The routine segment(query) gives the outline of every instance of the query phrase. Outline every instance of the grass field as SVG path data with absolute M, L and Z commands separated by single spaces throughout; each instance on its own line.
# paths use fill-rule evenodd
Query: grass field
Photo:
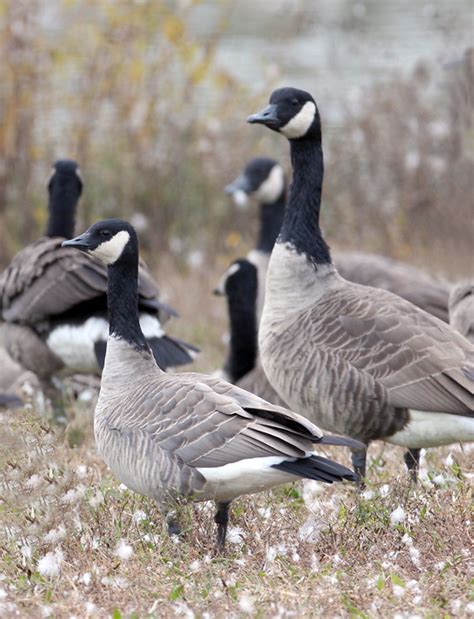
M 233 506 L 226 556 L 216 557 L 214 551 L 213 505 L 200 504 L 183 508 L 184 538 L 170 540 L 155 504 L 126 490 L 110 475 L 94 448 L 91 404 L 70 402 L 67 428 L 52 426 L 38 415 L 34 402 L 23 409 L 2 412 L 0 419 L 0 521 L 0 617 L 8 617 L 224 617 L 464 617 L 474 614 L 472 593 L 472 483 L 474 471 L 472 448 L 456 446 L 428 451 L 422 462 L 422 483 L 413 488 L 407 480 L 402 459 L 403 450 L 379 443 L 370 448 L 371 462 L 368 487 L 360 497 L 353 486 L 322 486 L 313 482 L 295 483 L 268 493 L 239 499 Z M 171 325 L 172 331 L 204 348 L 196 368 L 202 371 L 214 369 L 221 362 L 224 350 L 225 312 L 220 300 L 205 301 L 204 292 L 212 289 L 217 274 L 192 271 L 184 278 L 167 271 L 159 280 L 168 283 L 169 300 L 188 299 L 188 304 L 178 305 L 184 319 Z M 326 452 L 349 464 L 349 453 L 331 448 Z
M 161 517 L 154 504 L 126 490 L 109 474 L 94 448 L 89 411 L 76 409 L 75 425 L 82 418 L 82 446 L 72 449 L 67 445 L 72 433 L 51 427 L 29 409 L 1 414 L 2 454 L 0 597 L 0 616 L 59 617 L 222 617 L 226 616 L 287 617 L 463 617 L 474 613 L 474 602 L 469 602 L 469 587 L 472 576 L 472 450 L 465 448 L 440 449 L 427 454 L 422 471 L 423 482 L 416 488 L 410 487 L 404 474 L 400 449 L 376 444 L 371 450 L 370 485 L 360 497 L 353 487 L 320 486 L 314 482 L 296 483 L 259 496 L 240 498 L 233 507 L 226 557 L 215 557 L 212 505 L 202 504 L 183 508 L 184 537 L 170 541 Z

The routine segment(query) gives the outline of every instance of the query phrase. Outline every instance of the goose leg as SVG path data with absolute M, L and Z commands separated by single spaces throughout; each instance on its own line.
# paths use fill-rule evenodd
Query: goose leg
M 229 511 L 230 501 L 226 502 L 217 502 L 217 510 L 214 518 L 218 528 L 217 533 L 217 548 L 220 553 L 224 551 L 226 535 L 229 518 Z
M 408 449 L 404 455 L 404 460 L 410 475 L 411 480 L 415 483 L 417 483 L 419 466 L 420 453 L 421 449 Z
M 366 469 L 367 447 L 361 449 L 351 449 L 352 455 L 352 463 L 355 473 L 357 477 L 357 481 L 359 488 L 363 488 L 365 484 L 364 481 L 366 474 Z

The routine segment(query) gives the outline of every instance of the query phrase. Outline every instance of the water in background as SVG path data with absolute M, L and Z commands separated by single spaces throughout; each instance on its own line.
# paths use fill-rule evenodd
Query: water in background
M 345 107 L 360 102 L 364 87 L 375 80 L 384 79 L 394 70 L 409 71 L 420 59 L 443 65 L 461 57 L 466 47 L 473 45 L 474 19 L 474 0 L 367 0 L 360 2 L 352 0 L 240 0 L 229 2 L 226 10 L 227 28 L 219 46 L 217 60 L 224 68 L 251 87 L 261 85 L 263 78 L 274 77 L 279 84 L 299 86 L 315 93 L 325 120 L 336 127 Z M 192 31 L 204 39 L 214 28 L 223 11 L 223 3 L 207 0 L 193 12 Z

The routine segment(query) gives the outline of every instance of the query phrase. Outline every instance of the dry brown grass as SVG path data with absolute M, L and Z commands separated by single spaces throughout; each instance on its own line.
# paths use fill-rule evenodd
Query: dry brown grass
M 435 617 L 466 616 L 474 610 L 469 598 L 469 582 L 472 577 L 471 522 L 473 461 L 471 448 L 458 446 L 429 451 L 423 466 L 423 482 L 416 488 L 409 487 L 402 462 L 402 449 L 380 444 L 372 446 L 369 491 L 360 498 L 353 487 L 319 486 L 313 482 L 297 483 L 263 494 L 239 499 L 233 506 L 227 555 L 214 557 L 213 506 L 205 504 L 183 508 L 184 538 L 178 543 L 170 540 L 155 504 L 120 487 L 95 451 L 89 406 L 71 402 L 67 429 L 52 427 L 38 416 L 34 406 L 0 414 L 0 468 L 2 472 L 0 499 L 0 616 L 109 617 L 244 617 Z M 176 304 L 184 319 L 169 325 L 174 333 L 204 347 L 197 368 L 207 372 L 220 364 L 224 354 L 225 311 L 222 301 L 209 296 L 218 272 L 201 269 L 175 272 L 170 263 L 162 262 L 160 281 L 166 282 L 170 301 L 187 300 Z M 46 555 L 60 563 L 58 575 L 42 575 L 39 570 Z M 401 506 L 406 516 L 398 525 L 391 525 L 390 515 Z M 349 453 L 328 449 L 328 454 L 349 463 Z M 123 553 L 134 552 L 127 560 L 115 554 L 121 542 Z
M 466 616 L 471 608 L 468 596 L 471 550 L 472 452 L 457 447 L 429 452 L 424 468 L 424 483 L 411 489 L 402 470 L 400 448 L 373 446 L 369 490 L 360 498 L 352 487 L 322 487 L 312 482 L 283 487 L 270 493 L 236 500 L 232 513 L 227 555 L 223 558 L 214 556 L 212 506 L 203 504 L 184 508 L 181 516 L 185 524 L 182 542 L 169 540 L 160 514 L 151 502 L 123 489 L 109 474 L 94 448 L 89 420 L 76 407 L 84 431 L 82 446 L 72 450 L 68 445 L 68 432 L 49 427 L 32 409 L 2 414 L 2 485 L 0 545 L 0 607 L 2 616 L 106 617 L 233 616 L 287 617 L 336 616 Z M 60 558 L 58 575 L 41 575 L 38 563 L 49 553 Z M 391 525 L 390 515 L 401 506 L 406 517 L 399 525 Z M 120 542 L 131 555 L 127 560 L 116 555 Z

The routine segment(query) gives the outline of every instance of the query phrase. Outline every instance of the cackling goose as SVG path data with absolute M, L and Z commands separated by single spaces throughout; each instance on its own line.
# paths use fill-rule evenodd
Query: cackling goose
M 293 88 L 275 90 L 266 109 L 248 118 L 248 122 L 261 124 L 289 138 L 294 175 L 281 231 L 272 254 L 267 275 L 265 304 L 259 331 L 259 347 L 265 372 L 272 385 L 290 407 L 331 431 L 349 435 L 367 443 L 376 438 L 408 447 L 405 459 L 415 480 L 420 448 L 474 440 L 474 346 L 442 321 L 389 292 L 349 282 L 340 276 L 332 263 L 330 252 L 319 227 L 319 220 L 323 175 L 323 158 L 320 117 L 315 101 L 309 93 Z M 366 449 L 353 451 L 353 463 L 360 478 L 365 477 Z
M 54 399 L 58 396 L 50 381 L 55 374 L 100 373 L 103 363 L 108 332 L 106 300 L 107 273 L 102 263 L 68 248 L 61 247 L 62 240 L 73 237 L 76 207 L 82 191 L 82 183 L 77 163 L 69 160 L 56 161 L 48 187 L 49 195 L 49 216 L 45 236 L 19 252 L 0 278 L 0 311 L 4 326 L 4 336 L 6 347 L 12 357 L 24 367 L 36 373 L 45 392 Z M 146 266 L 141 263 L 139 275 L 140 318 L 143 330 L 159 364 L 164 368 L 189 363 L 195 351 L 193 347 L 165 335 L 159 320 L 176 312 L 158 301 L 158 289 Z
M 257 492 L 302 477 L 328 482 L 355 479 L 350 470 L 315 453 L 313 443 L 350 445 L 350 439 L 324 436 L 311 422 L 283 408 L 271 404 L 221 379 L 194 373 L 166 374 L 156 364 L 140 326 L 137 308 L 138 243 L 134 228 L 124 221 L 113 219 L 96 223 L 81 236 L 63 243 L 66 248 L 77 248 L 101 260 L 107 265 L 108 277 L 109 336 L 94 424 L 98 450 L 111 470 L 121 482 L 134 491 L 154 499 L 168 517 L 169 532 L 178 532 L 178 526 L 170 515 L 178 499 L 213 500 L 217 502 L 218 546 L 224 545 L 230 502 L 239 495 Z

